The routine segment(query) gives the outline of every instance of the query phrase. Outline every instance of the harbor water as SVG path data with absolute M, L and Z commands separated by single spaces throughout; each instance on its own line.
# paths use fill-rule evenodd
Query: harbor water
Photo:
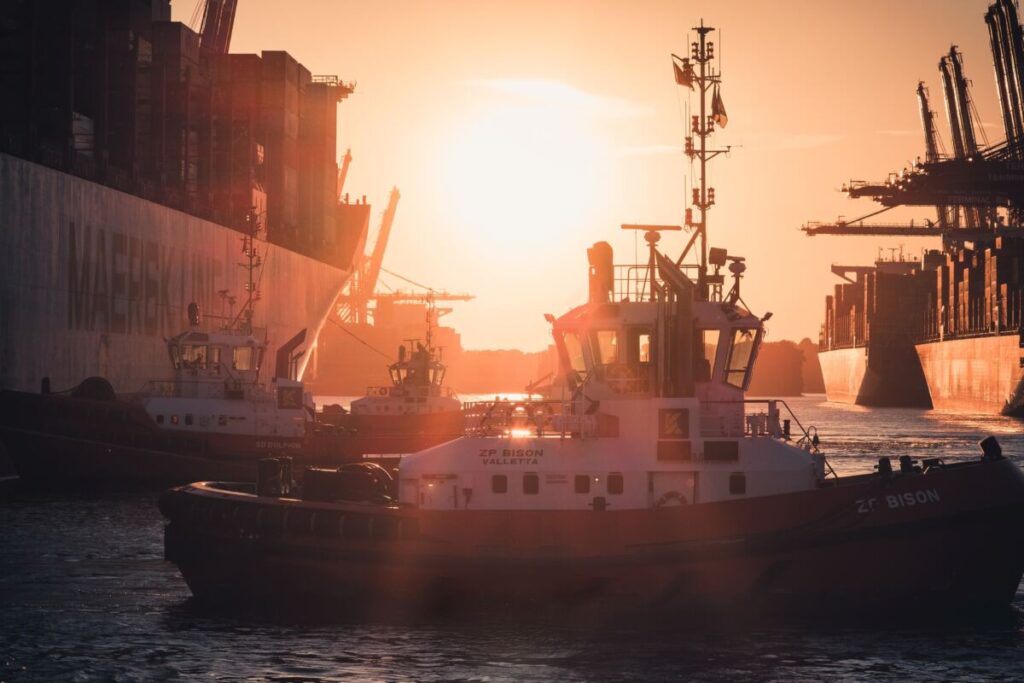
M 0 682 L 26 681 L 245 680 L 294 681 L 371 680 L 585 681 L 592 680 L 869 680 L 874 681 L 1019 680 L 1024 677 L 1024 591 L 1007 613 L 969 622 L 863 625 L 830 623 L 826 615 L 812 624 L 659 624 L 634 621 L 593 625 L 503 619 L 499 609 L 482 621 L 441 620 L 424 623 L 354 623 L 343 618 L 309 620 L 211 612 L 194 603 L 176 568 L 163 560 L 162 522 L 154 493 L 65 495 L 30 493 L 6 485 L 0 497 Z M 910 410 L 880 410 L 825 403 L 820 396 L 788 400 L 803 425 L 816 427 L 830 462 L 840 474 L 869 471 L 881 455 L 952 460 L 979 456 L 978 440 L 992 433 L 1001 441 L 1005 454 L 1024 464 L 1024 422 L 993 416 L 957 416 Z

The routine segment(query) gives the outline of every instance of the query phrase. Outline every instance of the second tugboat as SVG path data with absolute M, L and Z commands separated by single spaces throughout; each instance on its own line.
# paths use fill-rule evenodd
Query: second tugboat
M 361 452 L 369 454 L 389 454 L 394 461 L 402 454 L 411 453 L 461 436 L 464 430 L 463 406 L 456 394 L 445 382 L 447 368 L 441 357 L 441 351 L 433 345 L 433 322 L 436 318 L 435 302 L 431 293 L 426 299 L 426 332 L 423 340 L 412 339 L 398 348 L 398 360 L 387 367 L 392 386 L 370 386 L 365 396 L 352 401 L 349 412 L 343 413 L 324 411 L 323 420 L 350 433 Z
M 598 602 L 644 610 L 690 613 L 699 609 L 901 609 L 909 605 L 933 610 L 1009 604 L 1024 572 L 1024 475 L 989 438 L 978 461 L 954 462 L 879 459 L 878 472 L 839 478 L 831 474 L 812 431 L 785 415 L 782 401 L 750 401 L 744 395 L 764 331 L 763 318 L 749 312 L 739 295 L 745 260 L 704 244 L 710 196 L 702 175 L 695 199 L 700 212 L 691 245 L 698 243 L 699 260 L 692 268 L 658 250 L 663 226 L 643 226 L 650 253 L 646 264 L 613 267 L 611 246 L 600 242 L 590 250 L 590 301 L 550 321 L 567 384 L 565 401 L 498 405 L 483 413 L 466 436 L 402 459 L 396 476 L 369 464 L 307 472 L 301 492 L 288 491 L 288 482 L 263 478 L 257 488 L 206 482 L 175 489 L 162 496 L 167 558 L 177 564 L 197 598 L 253 603 L 272 599 L 338 605 L 345 611 L 509 603 L 560 607 Z M 686 146 L 702 165 L 716 153 L 705 145 L 714 122 L 725 123 L 716 74 L 711 68 L 709 29 L 701 24 L 691 60 L 676 59 L 676 81 L 700 88 L 702 112 L 693 124 L 700 143 Z M 705 96 L 713 90 L 713 115 L 705 114 Z M 728 292 L 721 268 L 727 266 L 734 280 Z
M 211 326 L 194 303 L 189 306 L 189 328 L 166 340 L 173 380 L 151 381 L 138 393 L 118 396 L 104 377 L 89 377 L 70 392 L 51 393 L 45 380 L 42 393 L 0 391 L 0 439 L 9 453 L 22 480 L 37 486 L 171 486 L 199 479 L 256 480 L 259 459 L 271 456 L 290 455 L 298 466 L 339 464 L 360 459 L 364 453 L 390 453 L 389 447 L 407 445 L 356 431 L 355 425 L 340 426 L 318 422 L 313 400 L 297 377 L 298 349 L 306 339 L 304 329 L 278 349 L 273 376 L 268 383 L 260 378 L 268 346 L 266 331 L 253 325 L 255 304 L 259 299 L 256 274 L 262 262 L 256 238 L 259 226 L 241 239 L 247 272 L 247 299 L 239 312 Z M 437 435 L 420 447 L 448 440 Z

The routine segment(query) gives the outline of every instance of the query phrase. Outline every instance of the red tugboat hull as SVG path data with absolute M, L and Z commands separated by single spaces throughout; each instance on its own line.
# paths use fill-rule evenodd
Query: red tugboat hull
M 428 511 L 341 503 L 330 504 L 257 497 L 206 483 L 170 490 L 160 502 L 167 519 L 166 551 L 198 598 L 214 601 L 337 606 L 344 612 L 412 611 L 426 607 L 540 605 L 557 608 L 601 604 L 678 614 L 680 610 L 816 611 L 821 609 L 938 611 L 1009 605 L 1024 572 L 1024 476 L 1009 460 L 968 463 L 886 478 L 873 475 L 854 477 L 807 492 L 669 508 L 617 511 Z

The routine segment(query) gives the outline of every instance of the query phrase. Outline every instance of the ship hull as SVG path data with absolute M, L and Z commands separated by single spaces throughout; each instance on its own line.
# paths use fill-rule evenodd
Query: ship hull
M 927 382 L 920 363 L 913 346 L 908 343 L 874 344 L 868 347 L 845 348 L 822 351 L 818 355 L 828 401 L 877 407 L 932 408 Z
M 926 376 L 935 410 L 962 413 L 997 413 L 1024 418 L 1024 349 L 1017 334 L 948 340 L 921 344 L 916 347 Z
M 322 440 L 316 432 L 299 438 L 265 434 L 225 434 L 197 431 L 169 430 L 156 425 L 141 405 L 120 400 L 106 401 L 0 390 L 0 438 L 22 481 L 35 486 L 84 487 L 167 487 L 207 478 L 226 478 L 237 481 L 255 481 L 259 458 L 284 455 L 292 456 L 298 474 L 305 465 L 337 465 L 360 458 L 356 443 L 342 435 L 326 434 Z
M 198 431 L 169 430 L 156 424 L 140 404 L 122 400 L 108 401 L 0 390 L 0 439 L 22 480 L 34 486 L 85 487 L 168 487 L 199 480 L 256 481 L 259 459 L 274 456 L 290 456 L 295 477 L 300 478 L 306 466 L 333 467 L 371 457 L 380 464 L 395 465 L 402 454 L 423 450 L 462 434 L 461 412 L 456 412 L 457 421 L 448 415 L 435 415 L 441 422 L 423 419 L 389 424 L 390 431 L 359 429 L 366 425 L 317 424 L 307 429 L 304 437 L 284 437 L 272 434 L 226 434 Z
M 817 613 L 831 618 L 837 609 L 910 613 L 953 612 L 962 607 L 1007 607 L 1024 572 L 1024 480 L 1016 466 L 1006 460 L 968 464 L 889 478 L 868 475 L 811 491 L 728 502 L 631 511 L 470 511 L 429 512 L 385 507 L 374 513 L 366 505 L 306 503 L 243 495 L 202 484 L 170 491 L 160 501 L 168 522 L 165 538 L 167 558 L 177 564 L 194 594 L 200 599 L 268 606 L 333 605 L 342 612 L 509 607 L 543 608 L 567 615 L 566 608 L 611 607 L 679 615 L 722 610 Z
M 856 348 L 837 349 L 819 352 L 818 357 L 822 372 L 826 396 L 829 401 L 852 404 L 856 403 L 867 369 L 865 348 Z
M 327 419 L 359 443 L 365 445 L 364 453 L 377 453 L 398 454 L 413 453 L 462 436 L 465 432 L 465 419 L 461 410 L 434 413 L 391 415 L 363 415 L 350 413 Z
M 186 328 L 188 303 L 197 301 L 203 314 L 231 316 L 246 296 L 239 232 L 144 199 L 5 154 L 0 155 L 0 246 L 4 254 L 4 268 L 0 269 L 0 388 L 28 391 L 38 390 L 43 377 L 49 377 L 54 390 L 72 387 L 88 376 L 105 376 L 120 394 L 136 392 L 148 381 L 171 379 L 164 339 Z M 305 327 L 308 339 L 315 340 L 349 272 L 269 243 L 258 242 L 264 264 L 257 274 L 261 297 L 256 307 L 255 325 L 267 328 L 269 361 L 278 348 Z M 228 293 L 237 300 L 233 307 L 219 292 Z

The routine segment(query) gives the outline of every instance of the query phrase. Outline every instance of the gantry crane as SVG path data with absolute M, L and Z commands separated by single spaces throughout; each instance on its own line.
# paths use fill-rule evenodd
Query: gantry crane
M 338 302 L 338 313 L 343 322 L 356 323 L 368 322 L 367 304 L 373 298 L 383 261 L 400 196 L 398 188 L 394 187 L 390 194 L 388 204 L 383 213 L 380 227 L 372 252 L 368 255 L 363 255 L 347 285 L 347 291 L 342 294 Z

